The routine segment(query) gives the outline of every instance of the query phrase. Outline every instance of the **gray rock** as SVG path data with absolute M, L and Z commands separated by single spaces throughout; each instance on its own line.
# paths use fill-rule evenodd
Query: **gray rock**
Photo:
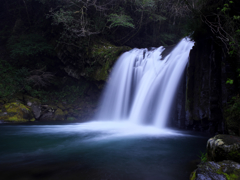
M 54 117 L 54 113 L 52 112 L 48 112 L 46 113 L 45 113 L 41 116 L 39 120 L 42 121 L 51 121 L 55 119 L 53 119 Z
M 31 109 L 36 120 L 37 119 L 40 117 L 41 113 L 41 104 L 40 100 L 29 96 L 26 96 L 25 94 L 24 98 L 25 102 L 27 105 L 27 106 L 31 107 Z
M 218 135 L 214 137 L 209 139 L 207 143 L 207 152 L 208 160 L 213 161 L 215 161 L 232 160 L 240 163 L 240 137 L 231 135 Z
M 237 163 L 232 161 L 226 160 L 227 161 L 217 162 L 219 163 L 210 161 L 208 162 L 199 164 L 197 169 L 193 172 L 192 173 L 190 177 L 190 180 L 236 180 L 240 179 L 240 164 Z

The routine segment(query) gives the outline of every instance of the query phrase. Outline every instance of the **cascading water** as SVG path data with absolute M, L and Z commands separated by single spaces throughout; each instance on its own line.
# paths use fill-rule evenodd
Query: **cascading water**
M 168 118 L 171 109 L 171 105 L 181 77 L 188 61 L 189 53 L 194 43 L 187 38 L 183 38 L 179 43 L 164 59 L 161 54 L 165 50 L 163 46 L 149 51 L 146 49 L 134 49 L 123 54 L 117 61 L 109 78 L 100 106 L 100 108 L 95 119 L 104 120 L 127 120 L 131 122 L 143 124 L 151 124 L 160 128 L 164 127 Z
M 193 43 L 184 38 L 175 48 L 172 52 L 165 57 L 166 52 L 163 47 L 158 48 L 151 51 L 144 49 L 135 49 L 122 55 L 117 62 L 111 75 L 101 104 L 101 108 L 97 117 L 100 120 L 81 123 L 66 123 L 54 124 L 42 122 L 31 124 L 14 125 L 4 124 L 0 124 L 0 169 L 1 179 L 29 179 L 33 180 L 44 179 L 56 179 L 60 180 L 71 179 L 108 179 L 127 180 L 131 179 L 144 180 L 148 179 L 155 180 L 159 179 L 164 180 L 182 180 L 189 179 L 189 175 L 194 169 L 194 165 L 188 163 L 197 160 L 199 151 L 204 151 L 207 138 L 184 131 L 184 132 L 158 127 L 163 127 L 168 117 L 168 114 L 171 108 L 171 103 L 179 80 L 188 60 L 188 55 Z M 105 120 L 116 120 L 114 121 L 103 121 Z

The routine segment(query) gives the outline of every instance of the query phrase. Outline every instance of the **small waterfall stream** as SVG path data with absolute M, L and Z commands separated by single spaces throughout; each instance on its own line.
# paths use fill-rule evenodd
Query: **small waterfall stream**
M 99 110 L 96 119 L 103 120 L 120 121 L 125 120 L 139 124 L 150 124 L 162 128 L 166 125 L 171 108 L 172 102 L 181 77 L 188 61 L 189 53 L 194 43 L 187 38 L 183 38 L 178 44 L 167 56 L 162 57 L 162 53 L 165 49 L 161 47 L 152 50 L 142 49 L 134 49 L 123 54 L 118 60 L 114 67 L 109 79 L 101 101 Z

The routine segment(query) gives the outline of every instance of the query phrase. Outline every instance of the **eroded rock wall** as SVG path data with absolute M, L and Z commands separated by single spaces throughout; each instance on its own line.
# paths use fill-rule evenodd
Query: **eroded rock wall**
M 210 38 L 196 41 L 192 50 L 190 51 L 189 60 L 186 71 L 186 82 L 183 81 L 183 86 L 179 86 L 177 96 L 177 111 L 176 109 L 177 117 L 176 124 L 178 127 L 182 127 L 195 130 L 206 131 L 213 133 L 220 132 L 224 132 L 225 128 L 223 116 L 223 108 L 226 104 L 229 94 L 227 91 L 227 86 L 226 84 L 228 71 L 231 71 L 228 64 L 226 60 L 226 54 L 224 54 L 225 51 L 219 46 Z M 184 89 L 185 94 L 181 93 Z M 185 112 L 181 112 L 184 108 Z M 186 115 L 183 119 L 182 115 Z M 185 103 L 185 108 L 182 107 Z

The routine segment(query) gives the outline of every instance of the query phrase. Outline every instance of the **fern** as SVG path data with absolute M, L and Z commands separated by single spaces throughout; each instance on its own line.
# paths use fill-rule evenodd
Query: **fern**
M 111 22 L 111 23 L 109 27 L 110 28 L 111 28 L 119 26 L 134 28 L 135 27 L 133 23 L 131 22 L 133 21 L 131 17 L 127 15 L 123 14 L 111 14 L 107 17 L 109 17 L 107 21 L 110 22 Z

